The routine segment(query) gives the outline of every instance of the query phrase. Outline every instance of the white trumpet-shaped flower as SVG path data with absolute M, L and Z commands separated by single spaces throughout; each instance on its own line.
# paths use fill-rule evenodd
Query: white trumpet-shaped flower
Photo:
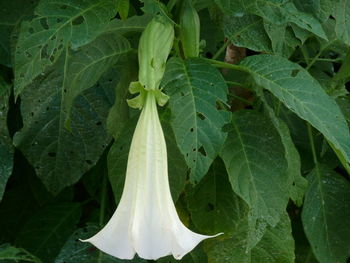
M 162 128 L 158 116 L 155 91 L 148 91 L 145 97 L 145 103 L 134 133 L 128 158 L 125 186 L 120 202 L 113 216 L 104 228 L 94 236 L 84 241 L 91 243 L 104 252 L 121 259 L 132 259 L 136 253 L 143 259 L 155 259 L 172 254 L 176 259 L 180 259 L 194 248 L 198 243 L 207 238 L 214 237 L 198 234 L 191 231 L 183 225 L 178 216 L 171 196 L 168 179 L 167 150 Z

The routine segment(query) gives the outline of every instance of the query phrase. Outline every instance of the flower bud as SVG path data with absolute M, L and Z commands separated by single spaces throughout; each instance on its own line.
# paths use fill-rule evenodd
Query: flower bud
M 186 58 L 193 57 L 198 57 L 199 53 L 200 31 L 200 22 L 198 14 L 196 10 L 192 5 L 189 0 L 186 0 L 184 3 L 180 19 L 180 37 L 184 54 Z

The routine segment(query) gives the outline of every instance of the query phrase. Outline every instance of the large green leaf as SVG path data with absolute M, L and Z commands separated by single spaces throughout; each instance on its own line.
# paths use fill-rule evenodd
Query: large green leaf
M 10 92 L 10 87 L 3 79 L 0 75 L 0 157 L 0 200 L 1 202 L 4 193 L 7 181 L 10 176 L 12 172 L 13 164 L 13 158 L 14 150 L 12 145 L 12 141 L 10 138 L 7 126 L 7 115 L 9 106 L 8 104 Z
M 273 52 L 278 55 L 285 57 L 290 57 L 300 42 L 294 35 L 292 28 L 285 25 L 278 25 L 270 23 L 266 21 L 264 23 L 264 27 L 271 41 L 272 47 Z
M 30 21 L 26 21 L 22 23 L 15 53 L 15 92 L 16 96 L 22 92 L 25 86 L 29 84 L 49 66 L 56 62 L 66 45 L 71 44 L 74 49 L 90 42 L 98 36 L 105 28 L 111 19 L 115 16 L 116 10 L 115 0 L 77 0 L 73 2 L 69 0 L 44 0 L 40 2 L 35 11 L 35 17 Z
M 322 38 L 326 39 L 326 36 L 321 24 L 312 14 L 306 13 L 298 10 L 292 1 L 272 0 L 215 0 L 221 8 L 224 13 L 230 15 L 234 17 L 243 17 L 252 14 L 257 15 L 261 17 L 266 21 L 272 24 L 278 25 L 282 25 L 293 24 L 314 34 Z
M 258 262 L 279 263 L 294 263 L 295 256 L 294 255 L 294 242 L 291 229 L 290 221 L 287 214 L 285 212 L 281 217 L 281 219 L 278 224 L 274 227 L 269 226 L 266 231 L 261 241 L 249 252 L 245 251 L 243 243 L 246 238 L 246 226 L 242 225 L 232 238 L 217 242 L 208 251 L 209 262 L 216 263 L 254 263 Z
M 205 234 L 216 234 L 222 232 L 227 237 L 234 236 L 243 222 L 241 221 L 247 222 L 248 207 L 243 200 L 234 193 L 230 184 L 223 162 L 219 159 L 213 163 L 207 175 L 203 178 L 201 182 L 186 192 L 188 207 L 191 214 L 191 218 L 198 232 Z
M 85 90 L 93 86 L 108 69 L 118 61 L 120 55 L 124 54 L 130 50 L 130 45 L 127 39 L 116 34 L 104 34 L 88 45 L 81 48 L 79 51 L 75 52 L 67 58 L 67 62 L 66 76 L 64 82 L 64 107 L 68 114 L 76 97 Z
M 224 24 L 224 28 L 223 26 L 225 36 L 234 44 L 237 46 L 244 47 L 257 51 L 262 51 L 271 53 L 272 51 L 271 45 L 269 37 L 265 31 L 263 22 L 262 18 L 255 15 L 245 15 L 240 17 L 232 16 L 225 17 Z
M 56 256 L 68 237 L 72 234 L 80 218 L 81 211 L 80 204 L 76 203 L 63 203 L 54 205 L 48 206 L 31 217 L 21 230 L 16 239 L 16 243 L 44 261 L 45 262 L 52 262 L 52 259 Z
M 226 135 L 222 130 L 222 126 L 229 121 L 229 116 L 228 112 L 217 109 L 217 104 L 226 102 L 227 86 L 223 78 L 218 70 L 212 67 L 206 62 L 200 59 L 192 59 L 184 61 L 178 58 L 173 58 L 168 63 L 167 68 L 162 83 L 166 93 L 170 96 L 169 105 L 172 112 L 172 117 L 171 122 L 179 148 L 184 156 L 188 166 L 191 170 L 190 179 L 193 181 L 199 181 L 204 176 L 223 145 Z
M 335 8 L 333 16 L 336 18 L 336 24 L 335 31 L 337 36 L 347 44 L 350 45 L 350 2 L 347 0 L 340 0 L 337 4 Z
M 108 154 L 108 169 L 109 179 L 113 190 L 116 203 L 119 203 L 121 197 L 125 179 L 128 155 L 132 138 L 138 118 L 138 116 L 135 116 L 128 120 L 128 125 L 126 125 L 120 135 L 112 146 Z M 177 146 L 174 135 L 170 125 L 166 119 L 166 118 L 160 115 L 163 130 L 167 146 L 168 166 L 168 172 L 170 187 L 173 199 L 175 201 L 177 200 L 183 189 L 185 184 L 187 168 L 185 161 Z
M 147 261 L 137 258 L 133 260 L 123 260 L 113 257 L 102 252 L 95 248 L 89 243 L 82 242 L 78 239 L 85 239 L 89 238 L 98 232 L 99 227 L 93 224 L 89 224 L 86 227 L 77 229 L 68 239 L 62 248 L 54 263 L 129 263 L 142 263 Z
M 77 97 L 71 110 L 70 119 L 70 130 L 65 129 L 65 121 L 68 117 L 63 106 L 63 100 L 65 72 L 61 67 L 56 67 L 35 80 L 31 86 L 23 92 L 21 108 L 24 125 L 21 131 L 16 134 L 14 140 L 15 145 L 19 148 L 34 167 L 38 175 L 50 192 L 57 193 L 66 186 L 74 184 L 89 169 L 94 165 L 110 141 L 111 137 L 107 135 L 106 122 L 108 111 L 112 104 L 113 93 L 115 82 L 114 72 L 107 74 L 92 88 L 87 90 Z
M 334 1 L 330 0 L 293 0 L 294 3 L 298 9 L 304 12 L 313 14 L 314 15 L 320 20 L 323 22 L 324 21 L 328 19 L 332 12 L 334 7 Z
M 27 184 L 22 184 L 7 190 L 1 203 L 0 204 L 0 243 L 6 242 L 10 242 L 14 241 L 24 224 L 34 213 L 36 213 L 39 207 L 36 201 L 34 196 Z
M 121 65 L 119 70 L 120 74 L 120 80 L 115 88 L 115 100 L 113 105 L 109 113 L 107 121 L 107 127 L 109 134 L 113 136 L 116 139 L 118 139 L 123 130 L 124 126 L 128 123 L 129 119 L 129 107 L 126 100 L 130 97 L 129 88 L 130 82 L 136 81 L 138 77 L 138 73 L 136 69 L 138 66 L 137 56 L 130 54 L 127 57 L 127 62 L 122 64 Z
M 17 248 L 8 244 L 4 244 L 0 246 L 0 261 L 6 263 L 22 261 L 28 262 L 41 263 L 41 260 L 31 254 L 25 250 L 21 248 Z
M 147 14 L 145 14 L 141 16 L 133 16 L 124 20 L 115 19 L 109 23 L 109 24 L 106 30 L 108 32 L 112 32 L 120 34 L 124 34 L 136 32 L 142 32 L 145 28 L 152 18 L 152 16 Z
M 302 214 L 302 220 L 305 232 L 307 237 L 310 242 L 316 257 L 321 263 L 338 262 L 346 262 L 350 254 L 350 211 L 349 207 L 350 201 L 350 185 L 348 181 L 326 166 L 318 164 L 312 172 L 308 176 L 309 184 L 304 203 Z
M 251 75 L 252 79 L 255 84 L 268 90 L 273 94 L 287 107 L 301 118 L 306 120 L 321 132 L 334 146 L 344 157 L 347 162 L 350 162 L 350 136 L 348 127 L 343 115 L 338 106 L 332 98 L 328 96 L 318 82 L 309 75 L 308 72 L 298 65 L 287 60 L 281 57 L 268 55 L 259 55 L 255 56 L 251 56 L 243 60 L 241 64 Z
M 250 7 L 250 11 L 262 17 L 267 21 L 274 24 L 279 25 L 288 23 L 292 23 L 322 38 L 327 39 L 326 35 L 319 21 L 310 14 L 302 12 L 296 8 L 294 4 L 290 1 L 259 0 L 257 0 L 255 4 Z
M 275 127 L 279 133 L 285 150 L 285 157 L 287 161 L 288 165 L 287 172 L 289 179 L 289 185 L 288 183 L 289 191 L 289 195 L 296 205 L 301 206 L 303 202 L 304 193 L 305 193 L 307 185 L 307 181 L 301 174 L 301 166 L 300 157 L 298 152 L 291 137 L 290 131 L 288 127 L 285 122 L 284 122 L 275 115 L 275 113 L 268 103 L 263 92 L 261 90 L 257 90 L 262 100 L 267 111 L 268 115 L 272 122 Z
M 35 7 L 38 1 L 39 0 L 34 0 L 30 1 L 26 0 L 1 0 L 0 3 L 0 48 L 0 64 L 7 66 L 11 66 L 11 34 L 16 26 L 20 23 L 21 20 L 24 16 L 32 14 Z
M 233 118 L 229 133 L 221 154 L 229 175 L 229 179 L 234 191 L 249 205 L 250 209 L 249 219 L 252 231 L 248 241 L 248 246 L 253 247 L 261 238 L 267 224 L 274 227 L 280 221 L 280 216 L 286 208 L 289 196 L 288 193 L 288 184 L 287 163 L 284 157 L 285 151 L 279 133 L 269 119 L 264 116 L 253 111 L 241 111 L 233 114 Z

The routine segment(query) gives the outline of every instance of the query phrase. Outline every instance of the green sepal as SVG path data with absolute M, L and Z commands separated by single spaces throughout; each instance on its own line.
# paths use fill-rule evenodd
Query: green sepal
M 133 94 L 139 93 L 139 95 L 131 99 L 127 99 L 127 104 L 128 102 L 129 107 L 137 109 L 142 109 L 146 96 L 146 91 L 140 82 L 131 82 L 129 86 L 129 91 L 132 95 Z
M 142 108 L 144 104 L 147 92 L 153 92 L 157 102 L 159 106 L 164 106 L 167 102 L 169 100 L 169 96 L 168 96 L 160 90 L 159 89 L 153 90 L 146 89 L 140 82 L 131 82 L 129 86 L 129 91 L 132 95 L 133 94 L 139 93 L 139 95 L 131 99 L 128 99 L 127 102 L 129 106 L 129 107 L 137 109 L 142 109 Z
M 159 106 L 164 106 L 167 102 L 169 100 L 169 96 L 162 92 L 161 90 L 157 89 L 153 91 L 155 93 L 155 97 Z

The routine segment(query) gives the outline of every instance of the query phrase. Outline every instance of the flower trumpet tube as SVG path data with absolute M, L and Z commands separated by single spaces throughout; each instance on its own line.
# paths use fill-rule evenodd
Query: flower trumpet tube
M 194 233 L 183 225 L 178 216 L 171 195 L 168 178 L 167 151 L 163 131 L 158 117 L 156 91 L 145 91 L 143 108 L 134 133 L 128 158 L 125 184 L 120 202 L 113 216 L 104 228 L 94 236 L 84 241 L 91 243 L 104 252 L 121 259 L 132 259 L 136 252 L 141 258 L 154 260 L 172 254 L 176 259 L 180 259 L 194 248 L 198 243 L 207 238 L 214 237 Z

